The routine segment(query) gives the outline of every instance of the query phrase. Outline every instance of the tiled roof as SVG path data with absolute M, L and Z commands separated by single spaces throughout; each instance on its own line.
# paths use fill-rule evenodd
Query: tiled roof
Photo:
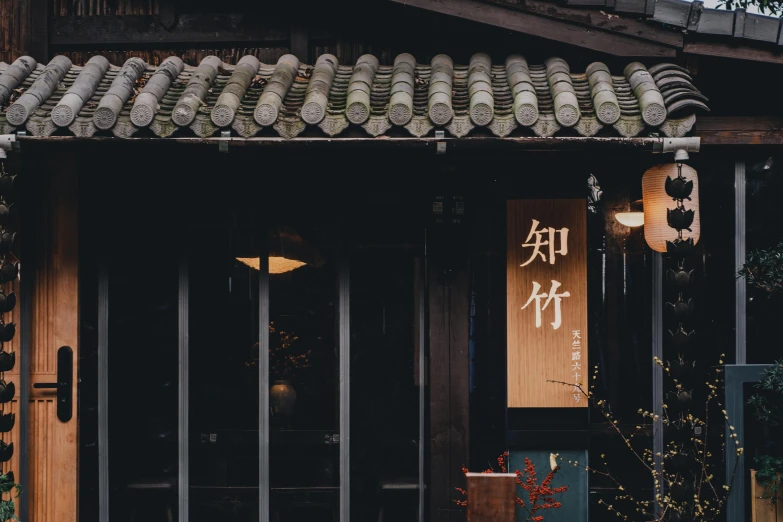
M 618 13 L 646 15 L 649 20 L 697 34 L 771 43 L 779 46 L 783 44 L 783 26 L 780 18 L 758 14 L 747 13 L 745 9 L 740 8 L 733 10 L 705 8 L 703 1 L 699 0 L 567 0 L 567 5 L 600 7 Z
M 155 68 L 134 57 L 118 68 L 101 57 L 94 57 L 84 66 L 76 66 L 63 56 L 55 57 L 46 67 L 25 56 L 11 64 L 0 63 L 0 135 L 24 130 L 34 136 L 73 135 L 80 137 L 111 135 L 121 137 L 153 135 L 161 138 L 194 135 L 206 138 L 228 130 L 232 135 L 244 137 L 277 135 L 293 139 L 306 131 L 333 136 L 350 134 L 352 128 L 371 136 L 392 135 L 423 137 L 441 128 L 456 137 L 481 134 L 498 136 L 615 135 L 630 137 L 652 132 L 674 137 L 686 134 L 694 124 L 697 110 L 707 111 L 706 99 L 694 86 L 686 70 L 674 64 L 658 64 L 648 68 L 635 61 L 621 71 L 611 71 L 603 63 L 592 63 L 585 72 L 572 72 L 564 59 L 552 58 L 541 64 L 528 64 L 522 55 L 511 55 L 502 63 L 492 63 L 489 56 L 478 52 L 467 65 L 455 65 L 449 56 L 439 54 L 428 64 L 418 64 L 413 56 L 401 53 L 391 65 L 380 65 L 373 55 L 364 55 L 353 65 L 340 64 L 333 55 L 321 55 L 313 66 L 305 65 L 292 55 L 283 56 L 275 65 L 263 64 L 249 54 L 232 67 L 213 56 L 205 58 L 198 67 L 187 66 L 177 57 L 170 57 Z

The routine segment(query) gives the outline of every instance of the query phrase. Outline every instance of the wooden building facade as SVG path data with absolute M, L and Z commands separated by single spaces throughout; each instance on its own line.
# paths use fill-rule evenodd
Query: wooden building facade
M 779 171 L 783 102 L 758 90 L 778 83 L 783 29 L 780 20 L 678 0 L 414 0 L 260 5 L 169 0 L 0 0 L 0 179 L 4 296 L 19 301 L 2 314 L 3 352 L 15 353 L 15 364 L 4 373 L 3 412 L 16 415 L 2 438 L 4 467 L 23 488 L 14 508 L 22 521 L 245 520 L 465 520 L 457 488 L 465 488 L 464 467 L 480 472 L 507 450 L 511 467 L 548 466 L 550 453 L 594 467 L 606 454 L 639 498 L 656 498 L 648 471 L 633 467 L 601 417 L 555 380 L 590 382 L 619 419 L 620 430 L 660 450 L 668 437 L 657 421 L 638 420 L 637 409 L 658 413 L 671 392 L 653 359 L 682 359 L 681 332 L 699 369 L 724 362 L 752 376 L 774 360 L 772 321 L 736 274 L 748 252 L 780 241 Z M 698 239 L 692 252 L 659 254 L 648 247 L 643 229 L 622 224 L 617 217 L 642 203 L 642 174 L 686 149 L 698 177 Z M 615 520 L 602 502 L 619 494 L 614 481 L 565 465 L 559 479 L 570 487 L 552 520 Z M 750 467 L 740 458 L 742 473 L 720 520 L 747 520 Z M 549 342 L 562 320 L 570 336 L 568 352 L 554 358 Z M 573 272 L 546 271 L 568 252 L 562 230 L 569 234 Z M 553 282 L 546 304 L 518 287 Z M 560 310 L 555 278 L 579 307 Z M 667 304 L 693 299 L 684 317 L 670 315 Z M 673 288 L 668 274 L 690 273 L 685 290 Z M 535 276 L 513 271 L 546 256 Z M 548 226 L 549 244 L 541 240 L 530 221 Z M 729 456 L 717 474 L 734 466 Z

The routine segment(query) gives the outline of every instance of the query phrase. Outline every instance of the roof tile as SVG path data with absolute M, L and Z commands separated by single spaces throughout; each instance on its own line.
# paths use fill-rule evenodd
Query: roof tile
M 696 111 L 707 111 L 707 99 L 695 88 L 687 71 L 675 64 L 659 64 L 648 68 L 637 62 L 613 74 L 604 63 L 592 63 L 585 72 L 572 71 L 563 58 L 549 58 L 545 64 L 529 64 L 521 55 L 512 55 L 503 63 L 492 63 L 488 55 L 478 52 L 467 65 L 454 64 L 449 55 L 437 55 L 430 64 L 418 64 L 410 54 L 399 54 L 392 66 L 380 65 L 373 55 L 363 55 L 354 66 L 339 65 L 334 55 L 321 55 L 314 66 L 302 64 L 293 55 L 285 55 L 274 65 L 262 64 L 248 55 L 236 66 L 226 65 L 212 55 L 195 67 L 183 64 L 174 56 L 155 69 L 135 58 L 120 67 L 71 66 L 46 98 L 41 101 L 30 116 L 9 123 L 6 112 L 0 113 L 0 132 L 6 133 L 25 128 L 34 135 L 69 134 L 84 137 L 107 133 L 126 138 L 145 131 L 161 138 L 194 134 L 207 138 L 222 129 L 247 137 L 274 132 L 285 138 L 297 137 L 310 125 L 333 137 L 353 127 L 377 137 L 396 127 L 421 138 L 439 127 L 460 138 L 483 126 L 500 138 L 509 134 L 551 136 L 561 131 L 589 136 L 602 132 L 631 137 L 646 130 L 681 135 L 692 127 Z M 0 92 L 27 89 L 47 70 L 51 71 L 64 61 L 57 57 L 47 66 L 40 64 L 22 74 L 18 65 L 0 64 Z M 69 91 L 85 98 L 72 122 L 60 129 L 53 121 L 53 111 Z M 102 76 L 96 84 L 85 81 L 97 71 Z M 87 74 L 77 90 L 73 82 Z

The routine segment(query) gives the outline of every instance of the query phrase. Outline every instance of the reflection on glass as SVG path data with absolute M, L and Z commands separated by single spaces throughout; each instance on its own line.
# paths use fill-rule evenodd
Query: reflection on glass
M 177 516 L 178 398 L 178 268 L 176 255 L 150 237 L 147 247 L 161 256 L 156 263 L 142 263 L 122 249 L 112 254 L 109 269 L 110 307 L 109 312 L 109 402 L 112 411 L 109 416 L 110 518 L 121 522 L 156 517 L 160 520 Z
M 276 226 L 271 230 L 269 245 L 269 300 L 270 304 L 269 345 L 269 372 L 271 517 L 276 521 L 313 520 L 329 520 L 337 515 L 339 484 L 338 387 L 337 370 L 338 364 L 336 326 L 336 273 L 331 230 L 313 216 L 312 220 L 302 212 L 297 212 L 298 226 Z
M 208 255 L 191 255 L 189 264 L 190 278 L 190 513 L 192 522 L 222 520 L 257 520 L 259 515 L 258 469 L 259 463 L 258 413 L 259 409 L 257 350 L 259 335 L 259 272 L 236 259 L 258 253 L 258 234 L 253 227 L 243 228 L 235 225 L 209 229 L 209 233 L 215 246 Z M 237 221 L 246 227 L 254 220 L 247 216 Z
M 416 250 L 392 247 L 380 249 L 355 244 L 351 261 L 351 439 L 351 515 L 357 520 L 412 521 L 418 518 L 418 449 L 419 427 L 418 346 L 418 313 L 419 265 L 413 264 Z M 382 242 L 387 238 L 376 233 L 371 240 Z
M 762 157 L 759 161 L 748 163 L 746 171 L 746 249 L 748 253 L 760 250 L 773 254 L 779 251 L 778 245 L 783 239 L 780 224 L 783 220 L 783 207 L 780 203 L 780 194 L 783 194 L 783 158 L 775 157 Z M 747 290 L 747 363 L 772 363 L 780 357 L 779 350 L 770 349 L 769 341 L 776 338 L 779 319 L 783 313 L 783 292 L 770 292 L 765 289 L 749 284 Z M 760 259 L 764 257 L 763 253 L 755 259 Z

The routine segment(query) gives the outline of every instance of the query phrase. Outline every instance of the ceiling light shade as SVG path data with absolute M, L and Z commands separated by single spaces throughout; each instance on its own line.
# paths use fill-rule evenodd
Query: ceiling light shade
M 304 241 L 302 237 L 290 228 L 284 227 L 278 227 L 270 231 L 269 240 L 269 274 L 280 274 L 289 272 L 306 265 L 317 267 L 324 265 L 324 260 L 316 249 Z M 260 270 L 260 259 L 256 257 L 236 257 L 238 261 L 256 270 Z
M 615 217 L 619 223 L 627 227 L 635 227 L 644 226 L 643 200 L 639 199 L 631 203 L 629 211 L 616 212 Z
M 269 264 L 269 274 L 280 274 L 292 271 L 306 265 L 307 263 L 300 261 L 277 256 L 271 256 L 268 258 Z M 260 259 L 256 257 L 257 258 L 235 258 L 240 262 L 256 270 L 260 270 Z
M 628 227 L 638 227 L 644 225 L 644 212 L 636 212 L 630 211 L 628 212 L 617 212 L 615 216 L 618 222 Z
M 642 180 L 642 188 L 644 207 L 644 233 L 647 244 L 654 250 L 660 252 L 685 252 L 699 241 L 700 233 L 699 184 L 697 172 L 689 166 L 681 163 L 674 163 L 656 166 L 646 171 Z

